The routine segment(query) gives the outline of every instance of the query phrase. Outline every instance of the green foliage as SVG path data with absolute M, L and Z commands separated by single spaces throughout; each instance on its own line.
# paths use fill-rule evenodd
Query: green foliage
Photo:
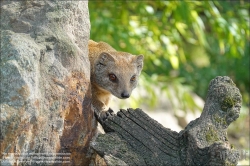
M 185 0 L 181 1 L 158 1 L 89 1 L 89 7 L 91 23 L 91 39 L 98 41 L 105 41 L 118 50 L 129 52 L 136 55 L 143 54 L 145 57 L 144 66 L 141 84 L 148 92 L 150 97 L 147 102 L 151 101 L 151 105 L 157 104 L 157 97 L 154 92 L 154 86 L 161 87 L 163 93 L 169 95 L 169 99 L 176 108 L 184 110 L 197 108 L 192 96 L 193 92 L 205 99 L 207 88 L 210 80 L 219 75 L 226 75 L 231 77 L 239 88 L 243 95 L 244 103 L 248 103 L 249 97 L 249 13 L 249 3 L 245 1 L 189 1 Z M 177 105 L 173 99 L 173 93 L 179 101 Z

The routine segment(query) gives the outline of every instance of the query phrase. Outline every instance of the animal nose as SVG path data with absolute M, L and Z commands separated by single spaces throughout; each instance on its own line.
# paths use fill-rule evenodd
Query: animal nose
M 129 98 L 130 96 L 130 94 L 126 92 L 122 92 L 121 95 L 122 98 Z

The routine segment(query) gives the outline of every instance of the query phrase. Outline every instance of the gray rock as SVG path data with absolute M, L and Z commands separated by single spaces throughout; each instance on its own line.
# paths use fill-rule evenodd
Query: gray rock
M 36 160 L 32 153 L 42 156 L 46 152 L 50 158 L 53 153 L 59 157 L 64 153 L 69 153 L 70 159 L 67 159 L 71 165 L 84 164 L 90 163 L 87 154 L 90 140 L 95 133 L 96 123 L 93 123 L 93 113 L 91 109 L 90 72 L 87 44 L 89 37 L 90 26 L 87 1 L 2 1 L 1 6 L 1 53 L 0 70 L 1 82 L 0 86 L 1 130 L 0 140 L 1 142 L 2 164 L 8 163 L 13 164 L 17 161 L 32 165 Z M 27 161 L 21 161 L 21 156 L 24 156 Z M 56 159 L 51 159 L 47 162 L 54 161 Z M 42 163 L 46 165 L 45 161 Z

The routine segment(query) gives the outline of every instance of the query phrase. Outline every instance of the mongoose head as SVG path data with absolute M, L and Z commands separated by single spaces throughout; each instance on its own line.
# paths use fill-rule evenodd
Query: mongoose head
M 110 92 L 112 94 L 117 97 L 121 99 L 129 98 L 131 94 L 133 89 L 136 88 L 138 82 L 138 78 L 141 72 L 143 65 L 143 55 L 136 56 L 128 53 L 122 52 L 112 51 L 114 52 L 102 52 L 97 59 L 95 66 L 94 78 L 96 83 L 103 89 Z

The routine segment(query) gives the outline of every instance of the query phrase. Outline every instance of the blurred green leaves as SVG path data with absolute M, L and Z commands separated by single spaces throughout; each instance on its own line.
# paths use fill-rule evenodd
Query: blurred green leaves
M 157 98 L 161 97 L 154 94 L 154 87 L 160 87 L 163 93 L 168 94 L 170 102 L 177 108 L 185 111 L 197 108 L 195 103 L 191 94 L 195 93 L 205 99 L 207 88 L 210 80 L 219 75 L 226 75 L 231 77 L 240 89 L 243 96 L 243 102 L 247 103 L 249 99 L 249 20 L 249 3 L 245 1 L 189 1 L 185 0 L 181 1 L 163 1 L 157 0 L 155 1 L 89 1 L 89 8 L 91 24 L 91 39 L 98 41 L 105 41 L 118 50 L 132 53 L 137 55 L 142 54 L 145 56 L 144 66 L 141 84 L 148 91 L 150 98 L 148 99 L 152 105 L 157 104 Z M 135 103 L 142 102 L 143 99 L 135 99 Z M 174 99 L 171 95 L 175 95 Z M 177 98 L 178 102 L 174 102 Z

